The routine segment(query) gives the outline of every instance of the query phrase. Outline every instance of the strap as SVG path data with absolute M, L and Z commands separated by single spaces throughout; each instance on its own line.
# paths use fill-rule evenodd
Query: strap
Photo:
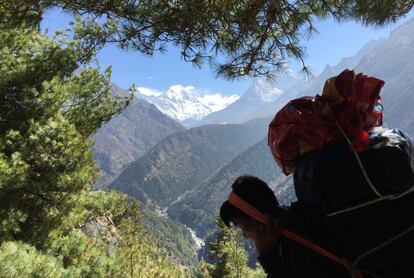
M 337 120 L 334 118 L 335 123 L 338 128 L 344 137 L 348 144 L 352 150 L 363 174 L 365 179 L 373 192 L 379 197 L 383 197 L 382 195 L 377 189 L 374 185 L 369 177 L 367 172 L 362 162 L 358 153 L 355 149 L 350 139 L 347 135 L 346 133 Z
M 344 213 L 359 209 L 360 208 L 366 207 L 382 201 L 387 200 L 391 201 L 399 199 L 414 192 L 414 186 L 413 186 L 407 190 L 406 191 L 399 194 L 397 194 L 385 195 L 376 199 L 360 204 L 344 209 L 333 212 L 326 215 L 326 217 L 330 217 Z
M 345 259 L 339 257 L 328 251 L 324 249 L 318 245 L 300 236 L 287 229 L 282 227 L 281 230 L 281 234 L 286 237 L 315 252 L 335 262 L 344 266 L 349 272 L 357 277 L 363 277 L 361 272 L 352 267 L 353 264 L 349 261 Z M 264 224 L 268 223 L 265 215 L 258 210 L 233 192 L 229 196 L 228 200 L 231 204 L 245 213 L 254 219 Z
M 386 200 L 396 200 L 414 192 L 414 185 L 410 188 L 404 192 L 397 194 L 382 195 L 377 189 L 374 185 L 369 177 L 367 172 L 359 156 L 359 155 L 353 147 L 352 143 L 350 139 L 346 133 L 337 120 L 333 117 L 336 125 L 344 137 L 353 152 L 366 181 L 372 190 L 378 197 L 378 198 L 344 209 L 329 213 L 325 217 L 331 217 L 340 214 L 352 211 L 361 208 L 372 205 L 378 202 Z

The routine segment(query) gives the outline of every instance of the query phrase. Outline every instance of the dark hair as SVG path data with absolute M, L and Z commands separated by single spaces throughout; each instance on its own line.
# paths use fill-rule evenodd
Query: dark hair
M 279 204 L 273 192 L 266 183 L 258 178 L 253 176 L 249 176 L 245 175 L 237 178 L 232 185 L 232 189 L 234 193 L 257 209 L 264 214 L 269 213 L 276 216 L 279 210 Z M 230 220 L 237 217 L 242 218 L 251 218 L 240 210 L 232 205 L 229 201 L 225 201 L 222 205 L 220 209 L 220 218 L 222 219 L 226 226 L 230 226 Z

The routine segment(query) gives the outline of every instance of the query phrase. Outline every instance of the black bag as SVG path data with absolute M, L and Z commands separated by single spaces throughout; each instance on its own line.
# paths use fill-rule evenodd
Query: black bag
M 331 145 L 319 150 L 308 153 L 300 157 L 294 175 L 295 190 L 298 198 L 298 204 L 316 208 L 323 220 L 320 231 L 325 247 L 339 256 L 358 262 L 358 266 L 386 277 L 397 277 L 397 271 L 410 271 L 414 272 L 414 231 L 410 230 L 414 225 L 414 192 L 409 190 L 414 187 L 414 157 L 411 139 L 401 131 L 394 129 L 384 129 L 380 128 L 373 131 L 370 135 L 370 144 L 368 150 L 358 154 L 363 166 L 359 164 L 354 153 L 350 151 L 346 143 Z M 365 176 L 364 171 L 375 188 L 371 188 Z M 392 200 L 384 200 L 385 196 L 393 196 Z M 404 270 L 408 266 L 413 269 Z M 381 196 L 377 195 L 374 191 L 378 192 Z
M 346 143 L 327 146 L 328 147 L 308 153 L 300 157 L 297 163 L 297 168 L 294 173 L 294 180 L 295 190 L 299 201 L 317 204 L 326 214 L 350 207 L 379 198 L 369 185 L 357 160 L 354 153 L 350 151 Z M 391 129 L 375 129 L 370 135 L 369 149 L 358 154 L 369 178 L 377 191 L 382 195 L 387 195 L 403 193 L 414 186 L 414 154 L 412 150 L 412 140 L 398 129 Z

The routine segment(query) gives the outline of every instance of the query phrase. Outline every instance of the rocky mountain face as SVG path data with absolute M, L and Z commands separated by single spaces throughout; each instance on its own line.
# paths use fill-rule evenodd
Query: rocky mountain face
M 113 221 L 111 217 L 107 215 L 103 216 L 92 219 L 88 222 L 84 223 L 81 228 L 82 232 L 89 237 L 94 240 L 99 239 L 106 243 L 107 251 L 108 256 L 113 256 L 118 246 L 120 237 L 118 230 Z
M 210 125 L 194 128 L 187 131 L 169 136 L 158 144 L 139 159 L 129 164 L 117 178 L 111 183 L 110 188 L 118 190 L 156 207 L 166 207 L 187 191 L 193 188 L 213 174 L 216 170 L 255 143 L 266 135 L 269 119 L 254 120 L 243 125 Z
M 104 186 L 119 173 L 121 169 L 131 162 L 138 158 L 160 141 L 171 134 L 186 131 L 185 127 L 162 113 L 153 105 L 146 102 L 146 101 L 134 98 L 128 107 L 108 123 L 101 127 L 93 137 L 95 143 L 94 148 L 95 156 L 98 166 L 101 170 L 101 177 L 96 186 Z M 113 84 L 112 88 L 113 94 L 119 96 L 125 96 L 129 93 Z

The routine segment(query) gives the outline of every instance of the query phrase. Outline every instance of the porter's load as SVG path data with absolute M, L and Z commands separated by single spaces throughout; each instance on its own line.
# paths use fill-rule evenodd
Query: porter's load
M 338 76 L 327 80 L 321 96 L 300 98 L 291 101 L 279 111 L 269 126 L 268 144 L 277 163 L 285 174 L 293 173 L 295 190 L 298 198 L 297 205 L 317 212 L 310 215 L 320 215 L 320 219 L 315 219 L 320 225 L 320 233 L 325 239 L 325 248 L 361 267 L 373 273 L 382 273 L 381 269 L 399 269 L 399 264 L 406 265 L 407 260 L 413 260 L 414 256 L 414 155 L 411 138 L 398 129 L 385 129 L 381 127 L 383 109 L 379 94 L 384 82 L 376 78 L 346 70 Z

